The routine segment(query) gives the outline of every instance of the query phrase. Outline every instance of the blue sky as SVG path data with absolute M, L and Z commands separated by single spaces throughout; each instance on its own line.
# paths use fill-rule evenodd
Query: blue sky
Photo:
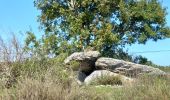
M 167 50 L 170 50 L 170 39 L 166 39 L 164 40 L 160 40 L 156 42 L 150 41 L 149 41 L 144 45 L 140 44 L 139 46 L 139 44 L 135 44 L 130 46 L 127 46 L 126 49 L 128 49 L 128 52 L 133 55 L 141 55 L 147 58 L 154 63 L 159 65 L 163 65 L 167 66 L 170 65 L 170 51 L 166 52 L 156 52 L 152 53 L 154 52 L 150 53 L 133 53 L 136 52 L 151 51 Z M 167 26 L 169 26 L 170 28 L 170 0 L 159 0 L 163 2 L 163 6 L 168 8 L 167 11 L 169 13 L 166 17 L 167 22 Z
M 39 27 L 39 23 L 37 21 L 37 15 L 41 14 L 40 13 L 34 6 L 33 4 L 33 0 L 0 0 L 0 36 L 5 39 L 9 38 L 10 36 L 9 32 L 10 33 L 16 33 L 14 34 L 24 33 L 31 28 L 32 31 L 39 34 L 42 33 L 38 28 Z M 149 51 L 166 50 L 170 50 L 170 39 L 166 39 L 164 40 L 160 40 L 156 42 L 149 41 L 144 45 L 135 44 L 130 46 L 127 46 L 126 49 L 128 49 L 129 53 L 135 55 L 141 55 L 147 58 L 156 64 L 161 65 L 170 65 L 170 52 L 166 52 L 148 53 L 133 53 L 136 52 Z M 163 6 L 168 7 L 169 7 L 167 10 L 169 14 L 168 15 L 166 18 L 167 18 L 167 25 L 170 26 L 170 1 L 168 0 L 160 0 L 163 1 Z M 20 39 L 23 40 L 23 38 Z
M 0 16 L 0 33 L 1 37 L 6 38 L 8 38 L 11 32 L 16 33 L 14 34 L 24 33 L 29 30 L 30 30 L 30 28 L 36 33 L 40 33 L 38 29 L 39 25 L 39 23 L 37 21 L 37 15 L 41 13 L 34 7 L 33 0 L 0 0 L 0 11 L 1 15 Z

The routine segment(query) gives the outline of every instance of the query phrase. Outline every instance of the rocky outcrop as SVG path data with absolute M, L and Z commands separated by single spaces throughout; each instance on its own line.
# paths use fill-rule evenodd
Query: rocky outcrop
M 145 65 L 136 64 L 134 63 L 121 60 L 110 58 L 109 58 L 102 57 L 98 59 L 95 63 L 96 68 L 99 69 L 106 69 L 112 71 L 112 72 L 122 74 L 128 76 L 135 77 L 141 74 L 148 73 L 146 74 L 155 75 L 162 75 L 166 73 L 160 70 L 160 69 Z
M 100 53 L 97 51 L 87 51 L 85 52 L 76 52 L 72 54 L 64 60 L 64 63 L 69 65 L 71 62 L 71 61 L 75 61 L 79 62 L 79 67 L 78 78 L 82 83 L 84 80 L 86 78 L 84 77 L 88 75 L 95 70 L 95 64 L 96 60 L 100 57 Z
M 121 77 L 122 82 L 126 83 L 126 82 L 130 81 L 134 81 L 130 78 L 127 77 L 136 77 L 142 75 L 140 74 L 158 75 L 163 75 L 167 74 L 165 72 L 160 70 L 160 69 L 145 65 L 137 64 L 131 62 L 127 62 L 127 61 L 110 58 L 102 57 L 100 57 L 100 53 L 97 51 L 88 51 L 86 52 L 78 52 L 74 53 L 65 59 L 64 63 L 69 65 L 71 62 L 72 61 L 78 61 L 80 65 L 79 67 L 78 74 L 78 78 L 77 78 L 79 83 L 83 83 L 84 82 L 86 84 L 90 84 L 95 78 L 100 77 L 103 75 L 108 75 L 115 76 L 120 75 Z
M 131 78 L 129 78 L 125 76 L 115 73 L 112 72 L 107 70 L 97 70 L 93 72 L 91 74 L 85 78 L 84 83 L 87 85 L 91 84 L 92 82 L 98 78 L 105 76 L 111 76 L 116 77 L 120 77 L 121 82 L 124 84 L 132 83 L 134 80 Z

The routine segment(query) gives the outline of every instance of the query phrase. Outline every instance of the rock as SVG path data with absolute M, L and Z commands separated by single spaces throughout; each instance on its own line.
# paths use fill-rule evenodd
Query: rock
M 77 61 L 87 61 L 85 60 L 89 61 L 88 60 L 96 62 L 94 61 L 96 61 L 99 56 L 100 58 L 100 53 L 97 51 L 88 51 L 86 52 L 76 52 L 72 54 L 64 60 L 65 65 L 66 64 L 70 64 L 69 63 L 74 60 Z
M 81 64 L 80 65 L 79 71 L 83 72 L 87 75 L 89 75 L 95 68 L 95 61 L 100 57 L 100 53 L 97 51 L 89 51 L 85 52 L 76 52 L 72 54 L 64 60 L 65 65 L 66 64 L 70 64 L 71 61 L 77 61 Z
M 91 84 L 94 80 L 103 76 L 115 76 L 116 78 L 116 76 L 120 77 L 121 80 L 123 84 L 131 83 L 133 80 L 132 78 L 129 78 L 125 76 L 115 73 L 112 72 L 107 70 L 97 70 L 93 72 L 91 74 L 85 78 L 84 83 L 87 85 Z
M 111 58 L 107 58 L 103 57 L 99 58 L 100 57 L 100 53 L 97 51 L 86 51 L 84 52 L 76 52 L 72 54 L 64 60 L 64 63 L 68 65 L 70 65 L 75 64 L 71 62 L 74 61 L 75 61 L 79 62 L 77 66 L 79 68 L 75 70 L 78 71 L 78 74 L 76 78 L 78 84 L 80 85 L 85 83 L 86 85 L 90 84 L 97 78 L 99 78 L 103 76 L 103 75 L 110 76 L 119 76 L 121 80 L 121 82 L 119 81 L 121 84 L 122 81 L 123 85 L 127 85 L 126 84 L 128 85 L 134 82 L 135 80 L 128 77 L 136 77 L 146 73 L 150 75 L 166 75 L 166 73 L 160 70 L 160 69 L 145 65 L 137 64 L 130 62 L 125 61 Z
M 78 71 L 78 79 L 80 82 L 84 82 L 85 78 L 87 77 L 86 74 L 80 71 Z
M 74 60 L 77 61 L 82 61 L 83 59 L 83 54 L 84 56 L 83 52 L 76 52 L 72 54 L 64 60 L 65 65 L 66 64 L 70 64 L 69 63 Z
M 109 58 L 102 57 L 98 59 L 95 63 L 96 69 L 103 69 L 101 70 L 107 69 L 113 72 L 121 74 L 128 76 L 135 77 L 141 74 L 148 73 L 150 75 L 162 75 L 166 74 L 166 73 L 157 68 L 155 68 L 150 66 L 137 64 L 129 62 L 128 62 L 121 60 L 110 58 Z
M 122 66 L 123 65 L 122 61 L 123 62 L 122 60 L 112 59 L 114 58 L 108 58 L 102 57 L 98 59 L 95 63 L 96 68 L 99 69 L 109 69 L 114 70 L 114 69 Z

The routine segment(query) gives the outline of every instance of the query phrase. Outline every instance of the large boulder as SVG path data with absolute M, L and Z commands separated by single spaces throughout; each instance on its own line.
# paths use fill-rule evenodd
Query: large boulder
M 95 70 L 95 64 L 96 60 L 100 57 L 101 54 L 97 51 L 88 51 L 84 52 L 76 52 L 72 54 L 64 60 L 65 65 L 66 64 L 70 64 L 71 61 L 76 61 L 80 63 L 79 70 L 80 71 L 86 74 L 87 75 L 91 73 L 91 72 Z
M 87 85 L 91 84 L 93 82 L 98 78 L 100 78 L 104 76 L 111 76 L 116 77 L 120 77 L 120 79 L 123 85 L 128 85 L 126 84 L 130 85 L 127 83 L 132 83 L 134 80 L 131 78 L 126 77 L 126 76 L 115 73 L 107 70 L 97 70 L 93 72 L 91 74 L 85 78 L 84 83 Z
M 77 61 L 86 61 L 84 60 L 96 61 L 98 57 L 100 57 L 101 54 L 97 51 L 88 51 L 86 52 L 76 52 L 72 54 L 64 60 L 65 65 L 66 64 L 70 64 L 69 63 L 74 60 Z
M 128 76 L 135 77 L 141 74 L 147 73 L 151 75 L 163 75 L 167 74 L 165 72 L 160 70 L 160 69 L 145 65 L 137 64 L 130 62 L 128 62 L 121 60 L 110 58 L 109 58 L 102 57 L 98 59 L 95 63 L 96 68 L 98 69 L 102 69 L 102 70 L 106 69 L 112 71 L 112 72 L 122 74 Z

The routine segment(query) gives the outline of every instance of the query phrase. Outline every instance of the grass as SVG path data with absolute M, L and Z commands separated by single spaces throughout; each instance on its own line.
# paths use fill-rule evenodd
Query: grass
M 94 85 L 122 85 L 122 82 L 120 77 L 118 76 L 114 76 L 104 75 L 101 77 L 99 77 L 94 80 L 95 81 L 90 84 Z
M 170 73 L 170 66 L 165 67 L 161 66 L 162 67 L 157 67 L 160 69 L 168 73 Z
M 61 63 L 59 59 L 55 58 L 57 59 L 47 59 L 34 62 L 29 60 L 23 63 L 13 63 L 10 72 L 11 77 L 15 79 L 15 81 L 11 83 L 11 85 L 7 88 L 5 84 L 3 84 L 1 80 L 0 83 L 0 99 L 3 100 L 169 100 L 170 96 L 170 78 L 164 77 L 157 77 L 145 76 L 139 77 L 138 81 L 132 86 L 119 87 L 105 86 L 100 86 L 96 87 L 95 85 L 85 86 L 80 86 L 75 82 L 74 78 L 74 74 L 72 74 L 71 70 Z M 97 80 L 96 83 L 97 85 L 102 84 L 106 85 L 107 84 L 121 84 L 119 77 L 107 77 L 103 76 L 103 77 Z
M 76 83 L 75 78 L 74 70 L 77 71 L 78 63 L 74 62 L 69 66 L 67 66 L 62 63 L 66 56 L 66 54 L 62 54 L 57 57 L 52 59 L 44 57 L 34 56 L 27 59 L 22 59 L 23 55 L 21 54 L 15 57 L 20 59 L 15 59 L 15 63 L 6 58 L 14 58 L 9 55 L 8 50 L 14 50 L 9 48 L 4 45 L 6 47 L 3 47 L 6 52 L 4 59 L 4 62 L 0 63 L 0 100 L 170 100 L 170 76 L 166 77 L 162 76 L 158 77 L 154 77 L 145 75 L 138 78 L 135 84 L 128 86 L 121 87 L 111 86 L 97 86 L 93 85 L 85 86 L 86 85 L 80 86 Z M 102 85 L 111 84 L 109 85 L 118 84 L 122 84 L 119 77 L 109 77 L 103 76 L 95 81 L 95 85 Z M 167 72 L 170 72 L 169 66 L 164 68 L 159 68 Z M 17 47 L 19 46 L 14 46 Z

